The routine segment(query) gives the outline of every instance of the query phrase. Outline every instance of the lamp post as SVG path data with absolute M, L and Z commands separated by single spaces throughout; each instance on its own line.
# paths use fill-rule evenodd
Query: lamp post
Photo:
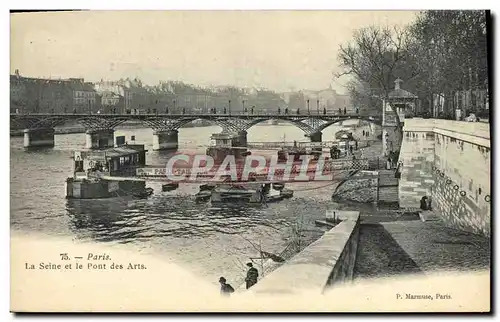
M 245 113 L 245 100 L 242 100 L 242 103 L 243 113 Z
M 173 102 L 174 106 L 174 113 L 178 112 L 177 111 L 176 101 L 174 98 Z
M 308 115 L 310 115 L 309 101 L 309 100 L 308 98 L 307 103 Z
M 317 100 L 317 113 L 319 116 L 319 100 Z
M 228 103 L 228 110 L 230 116 L 231 114 L 231 100 L 229 100 Z

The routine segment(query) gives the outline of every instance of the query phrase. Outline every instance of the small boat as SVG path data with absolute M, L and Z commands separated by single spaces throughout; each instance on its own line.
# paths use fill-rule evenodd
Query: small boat
M 139 198 L 144 199 L 152 195 L 154 191 L 152 188 L 147 188 L 143 191 L 135 194 L 132 196 Z
M 283 190 L 285 185 L 282 183 L 273 183 L 272 186 L 274 190 L 282 191 Z
M 212 191 L 216 186 L 216 184 L 208 183 L 206 184 L 204 184 L 200 185 L 200 192 L 205 191 Z
M 280 194 L 283 198 L 288 199 L 293 197 L 293 190 L 288 189 L 284 189 L 280 191 Z
M 210 200 L 212 193 L 210 190 L 202 190 L 195 195 L 195 200 L 198 201 L 203 202 L 201 201 L 206 201 Z
M 258 183 L 252 183 L 248 182 L 243 184 L 218 184 L 215 189 L 211 190 L 211 202 L 214 203 L 238 202 L 249 203 L 262 203 L 263 197 L 263 185 Z
M 275 189 L 275 191 L 279 191 L 278 195 L 274 192 L 269 192 L 269 193 L 265 195 L 265 202 L 267 203 L 281 201 L 285 199 L 288 199 L 293 197 L 293 191 L 289 189 L 284 189 L 280 190 Z
M 162 186 L 162 190 L 163 192 L 176 190 L 179 186 L 179 184 L 177 183 L 169 183 L 167 184 L 163 184 Z

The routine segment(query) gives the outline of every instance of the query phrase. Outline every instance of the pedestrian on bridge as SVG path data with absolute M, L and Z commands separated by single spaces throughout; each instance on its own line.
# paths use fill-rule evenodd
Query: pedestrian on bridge
M 301 109 L 297 108 L 297 115 L 300 115 L 300 110 Z
M 247 276 L 245 280 L 246 284 L 246 289 L 248 289 L 257 283 L 259 274 L 258 275 L 258 270 L 255 268 L 254 268 L 252 263 L 247 263 L 247 265 L 249 268 L 249 270 L 247 272 Z
M 323 115 L 326 115 L 326 107 L 324 107 L 323 110 Z
M 254 106 L 252 106 L 251 109 L 251 113 L 253 116 L 254 112 Z
M 338 108 L 338 112 L 340 116 L 342 113 L 341 112 L 341 108 Z
M 281 111 L 280 107 L 278 107 L 278 115 L 280 115 Z
M 226 108 L 225 106 L 223 112 L 224 110 L 224 114 L 226 114 L 227 111 Z
M 169 110 L 168 105 L 165 109 L 165 114 L 169 114 Z
M 286 107 L 285 110 L 285 114 L 288 115 L 288 107 Z
M 346 111 L 347 113 L 346 108 L 345 106 L 344 108 L 343 112 L 344 110 L 344 115 L 346 115 Z
M 245 114 L 248 113 L 248 108 L 246 107 L 245 106 L 244 111 Z
M 184 115 L 186 111 L 185 106 L 182 111 L 183 116 Z

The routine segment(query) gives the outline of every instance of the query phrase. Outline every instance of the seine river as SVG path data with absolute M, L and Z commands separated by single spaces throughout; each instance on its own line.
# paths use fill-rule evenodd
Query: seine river
M 264 251 L 279 253 L 285 247 L 290 237 L 290 225 L 302 220 L 308 229 L 314 229 L 314 220 L 325 216 L 325 210 L 337 206 L 330 200 L 335 185 L 325 186 L 325 182 L 292 184 L 288 187 L 296 191 L 292 199 L 267 205 L 239 208 L 233 205 L 216 208 L 207 203 L 196 203 L 193 197 L 199 187 L 194 184 L 184 184 L 175 192 L 161 192 L 161 186 L 157 183 L 150 184 L 156 193 L 147 200 L 118 199 L 69 201 L 65 199 L 65 179 L 72 174 L 71 156 L 73 151 L 82 149 L 85 144 L 85 134 L 56 135 L 54 148 L 32 152 L 23 151 L 23 137 L 11 138 L 11 229 L 13 233 L 26 234 L 36 233 L 53 236 L 68 237 L 78 242 L 93 243 L 105 243 L 109 245 L 127 244 L 141 252 L 153 254 L 174 262 L 216 284 L 219 276 L 226 276 L 233 285 L 241 283 L 245 268 L 240 264 L 259 255 L 247 240 L 261 245 Z M 307 140 L 301 130 L 291 125 L 281 125 L 275 126 L 264 125 L 251 128 L 248 132 L 248 142 Z M 212 127 L 184 128 L 179 131 L 179 151 L 204 152 L 212 134 L 221 131 L 218 126 Z M 147 144 L 147 164 L 163 164 L 169 155 L 164 152 L 152 151 L 152 129 L 117 129 L 114 135 L 136 135 L 136 143 Z M 332 126 L 323 131 L 323 141 L 331 141 L 339 127 Z

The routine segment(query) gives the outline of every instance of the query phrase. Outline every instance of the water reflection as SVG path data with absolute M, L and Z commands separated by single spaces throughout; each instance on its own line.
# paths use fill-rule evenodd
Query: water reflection
M 209 202 L 201 205 L 192 196 L 180 195 L 158 195 L 153 198 L 146 200 L 134 200 L 130 198 L 116 198 L 104 200 L 68 200 L 66 207 L 70 229 L 80 239 L 93 239 L 99 241 L 115 241 L 121 243 L 127 243 L 135 239 L 146 239 L 167 236 L 179 238 L 203 238 L 222 233 L 228 235 L 243 234 L 255 228 L 265 227 L 277 230 L 288 224 L 285 216 L 267 216 L 269 208 L 261 205 L 253 206 L 239 204 L 227 204 L 212 206 Z M 280 208 L 285 208 L 284 203 Z

